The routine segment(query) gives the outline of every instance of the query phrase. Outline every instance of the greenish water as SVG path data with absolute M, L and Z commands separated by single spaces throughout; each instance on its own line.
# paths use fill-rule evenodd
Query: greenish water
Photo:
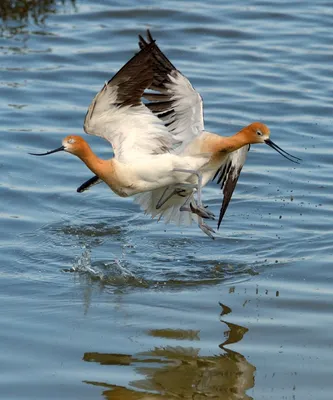
M 333 72 L 332 38 L 333 6 L 328 2 L 219 2 L 198 3 L 187 1 L 151 2 L 49 1 L 14 7 L 12 2 L 2 2 L 0 38 L 1 138 L 0 161 L 0 300 L 0 358 L 1 362 L 0 391 L 4 399 L 227 399 L 331 400 L 332 394 L 332 240 L 332 138 Z M 149 220 L 130 199 L 119 198 L 102 184 L 81 195 L 75 189 L 92 175 L 78 159 L 62 153 L 38 159 L 26 153 L 56 148 L 67 134 L 83 134 L 82 123 L 90 101 L 103 84 L 137 51 L 137 36 L 150 28 L 162 49 L 204 97 L 206 129 L 228 135 L 257 119 L 270 126 L 273 141 L 304 161 L 295 167 L 266 146 L 253 146 L 216 241 L 209 240 L 196 226 L 180 228 Z M 204 190 L 205 202 L 217 214 L 222 196 L 213 183 Z M 105 159 L 111 154 L 108 144 L 99 138 L 85 136 L 95 151 Z

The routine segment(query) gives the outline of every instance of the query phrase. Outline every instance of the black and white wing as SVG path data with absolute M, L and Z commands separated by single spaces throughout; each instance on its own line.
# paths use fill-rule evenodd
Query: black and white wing
M 218 169 L 213 179 L 214 181 L 216 178 L 216 184 L 221 184 L 221 188 L 223 191 L 223 199 L 220 211 L 218 222 L 218 230 L 219 228 L 230 201 L 238 180 L 240 174 L 243 166 L 246 160 L 247 154 L 250 148 L 250 145 L 245 145 L 240 149 L 229 154 L 226 159 L 222 166 Z
M 198 135 L 204 130 L 203 109 L 203 104 L 201 96 L 193 87 L 187 78 L 179 71 L 174 66 L 158 47 L 148 29 L 147 34 L 147 41 L 141 36 L 139 36 L 139 45 L 142 50 L 153 45 L 151 52 L 154 72 L 152 82 L 147 88 L 155 93 L 145 91 L 143 95 L 149 102 L 145 105 L 164 123 L 173 138 L 175 152 L 179 153 Z
M 145 91 L 143 95 L 149 102 L 146 106 L 163 121 L 178 145 L 175 150 L 177 153 L 181 153 L 188 144 L 198 135 L 204 130 L 203 109 L 203 104 L 201 96 L 193 87 L 187 78 L 179 72 L 159 48 L 155 43 L 152 51 L 152 55 L 154 64 L 154 73 L 152 82 L 148 89 L 159 93 L 150 93 Z M 226 160 L 216 173 L 213 179 L 217 179 L 217 183 L 220 184 L 223 191 L 223 199 L 218 222 L 218 229 L 227 209 L 244 163 L 250 146 L 244 146 L 244 147 L 228 155 Z M 139 47 L 143 49 L 155 42 L 148 29 L 146 41 L 142 36 L 139 36 Z
M 154 64 L 152 54 L 155 50 L 155 45 L 153 41 L 143 49 L 124 65 L 116 75 L 104 85 L 100 92 L 96 95 L 88 109 L 84 123 L 84 129 L 86 133 L 103 137 L 111 143 L 117 159 L 125 163 L 141 156 L 163 153 L 172 147 L 173 141 L 172 136 L 161 120 L 150 111 L 141 101 L 144 90 L 152 84 L 154 73 Z

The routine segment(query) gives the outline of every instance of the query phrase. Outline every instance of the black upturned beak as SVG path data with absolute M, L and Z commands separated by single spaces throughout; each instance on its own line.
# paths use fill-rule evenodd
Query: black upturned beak
M 42 156 L 51 154 L 57 152 L 66 150 L 65 149 L 65 147 L 63 146 L 60 147 L 54 150 L 49 151 L 45 153 L 29 153 L 27 154 L 38 156 Z
M 266 139 L 265 142 L 266 144 L 275 150 L 287 159 L 295 163 L 298 163 L 298 165 L 300 160 L 301 162 L 301 159 L 290 154 L 281 148 L 272 141 L 270 139 Z

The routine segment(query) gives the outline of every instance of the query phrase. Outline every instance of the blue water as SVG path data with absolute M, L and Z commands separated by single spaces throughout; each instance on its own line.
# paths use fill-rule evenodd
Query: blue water
M 171 1 L 167 2 L 49 1 L 28 9 L 2 11 L 0 34 L 0 130 L 1 136 L 0 163 L 0 300 L 0 358 L 1 362 L 0 391 L 5 399 L 168 399 L 185 398 L 330 400 L 332 375 L 332 241 L 332 182 L 333 30 L 333 8 L 330 2 L 219 2 Z M 67 134 L 84 134 L 82 127 L 86 110 L 96 92 L 137 50 L 137 36 L 149 27 L 162 50 L 190 80 L 204 98 L 206 129 L 228 136 L 257 119 L 270 126 L 272 141 L 304 161 L 296 166 L 266 146 L 253 146 L 216 240 L 210 240 L 197 228 L 166 225 L 146 217 L 131 200 L 118 197 L 102 184 L 80 195 L 75 189 L 92 174 L 77 158 L 61 152 L 41 159 L 27 154 L 57 148 Z M 218 214 L 222 194 L 213 182 L 204 191 L 205 203 Z M 102 139 L 84 135 L 100 157 L 110 158 L 110 146 Z

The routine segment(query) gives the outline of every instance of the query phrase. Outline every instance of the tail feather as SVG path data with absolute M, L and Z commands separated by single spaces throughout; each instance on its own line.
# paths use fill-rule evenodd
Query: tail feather
M 156 205 L 162 196 L 166 188 L 160 188 L 152 191 L 148 192 L 141 193 L 134 196 L 134 202 L 140 205 L 140 206 L 145 212 L 145 214 L 153 216 L 151 218 L 159 217 L 159 219 L 163 218 L 164 222 L 168 223 L 172 222 L 178 225 L 190 225 L 194 222 L 198 222 L 197 216 L 191 212 L 185 211 L 180 211 L 181 206 L 185 203 L 186 197 L 181 196 L 177 195 L 172 196 L 160 209 L 156 209 Z

